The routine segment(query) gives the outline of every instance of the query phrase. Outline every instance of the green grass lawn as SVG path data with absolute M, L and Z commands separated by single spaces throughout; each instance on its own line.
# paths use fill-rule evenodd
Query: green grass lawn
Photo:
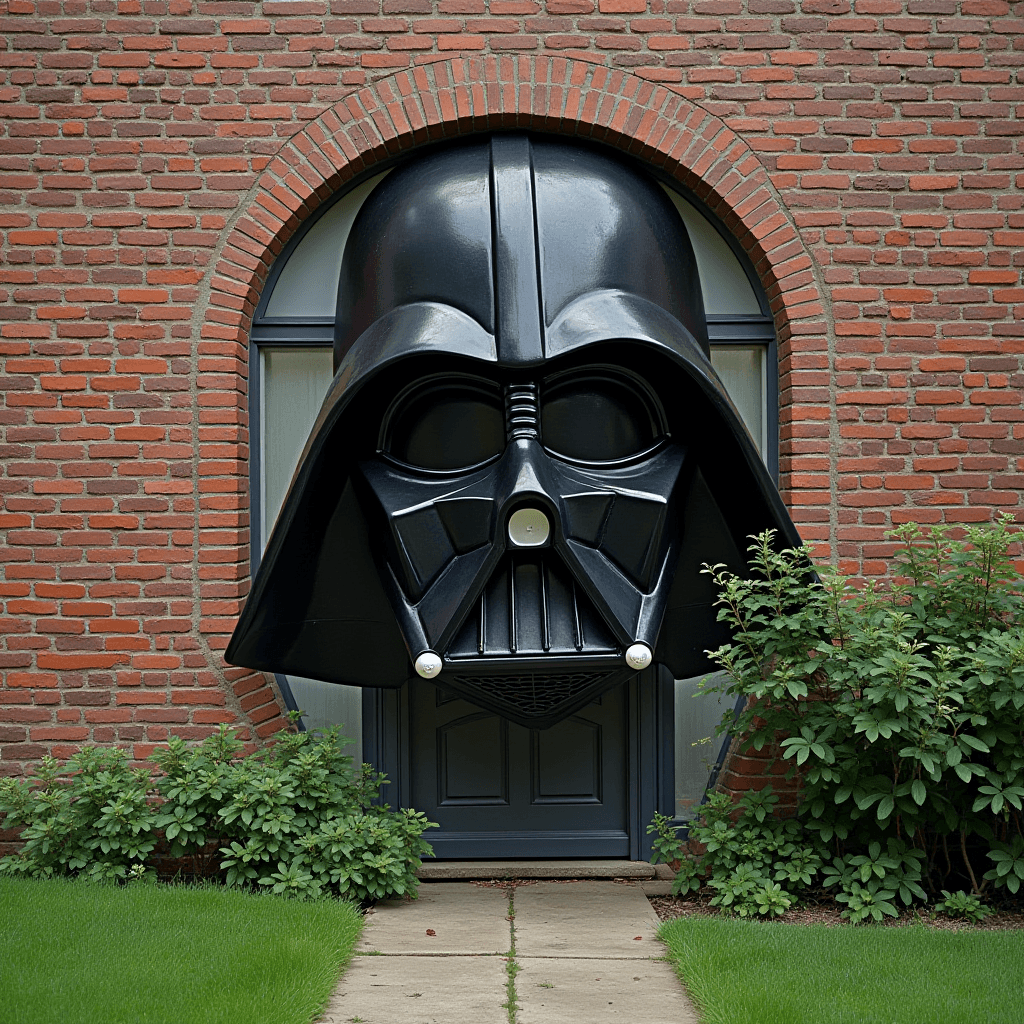
M 705 1024 L 1021 1024 L 1024 1020 L 1024 931 L 935 931 L 919 925 L 898 928 L 801 926 L 693 916 L 666 923 L 659 933 Z
M 132 885 L 124 888 L 65 880 L 43 882 L 0 878 L 0 1022 L 13 1024 L 306 1024 L 317 1016 L 351 955 L 363 922 L 357 909 L 341 901 L 302 902 L 211 887 Z

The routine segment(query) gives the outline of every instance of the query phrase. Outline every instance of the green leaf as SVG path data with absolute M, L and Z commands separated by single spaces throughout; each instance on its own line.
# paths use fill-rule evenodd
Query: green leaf
M 958 737 L 960 742 L 977 750 L 984 753 L 991 753 L 991 748 L 980 739 L 972 735 L 964 733 Z
M 878 820 L 883 821 L 889 818 L 893 811 L 894 807 L 894 802 L 892 796 L 884 796 L 879 803 L 876 813 Z
M 986 795 L 980 795 L 974 801 L 972 807 L 972 813 L 976 813 L 988 804 L 990 800 L 990 797 Z
M 916 779 L 912 782 L 911 789 L 911 794 L 915 802 L 919 806 L 923 806 L 927 798 L 927 790 L 922 780 Z
M 883 794 L 876 792 L 871 792 L 858 794 L 854 792 L 854 799 L 857 806 L 860 810 L 867 810 L 872 804 L 881 799 Z

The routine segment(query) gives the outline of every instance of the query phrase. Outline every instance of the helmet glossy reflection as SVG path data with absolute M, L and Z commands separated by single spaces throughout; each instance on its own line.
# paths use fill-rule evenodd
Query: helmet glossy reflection
M 509 133 L 433 152 L 389 174 L 360 210 L 345 251 L 339 288 L 334 380 L 311 435 L 226 656 L 237 664 L 363 686 L 399 686 L 416 671 L 478 704 L 525 725 L 544 727 L 565 717 L 655 658 L 680 677 L 707 669 L 703 651 L 721 640 L 701 562 L 743 566 L 744 537 L 772 525 L 795 543 L 796 533 L 748 435 L 711 366 L 696 263 L 682 221 L 658 185 L 631 165 L 600 150 Z

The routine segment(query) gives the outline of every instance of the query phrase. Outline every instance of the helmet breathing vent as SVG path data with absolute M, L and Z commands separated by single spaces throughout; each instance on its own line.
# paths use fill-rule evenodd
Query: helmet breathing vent
M 531 383 L 520 383 L 507 386 L 505 392 L 506 426 L 508 442 L 510 443 L 520 438 L 537 438 L 539 433 L 539 419 L 538 394 L 536 385 Z
M 491 708 L 514 720 L 518 717 L 540 722 L 553 715 L 560 717 L 583 697 L 591 699 L 604 690 L 602 684 L 622 675 L 620 671 L 607 671 L 543 674 L 524 673 L 517 675 L 482 677 L 454 675 L 448 681 L 463 691 L 477 691 Z

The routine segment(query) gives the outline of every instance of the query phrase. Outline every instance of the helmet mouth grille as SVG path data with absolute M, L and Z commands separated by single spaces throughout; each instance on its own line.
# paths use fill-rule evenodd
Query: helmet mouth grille
M 474 703 L 526 727 L 543 729 L 560 721 L 632 674 L 622 657 L 621 649 L 600 615 L 553 551 L 519 551 L 506 552 L 476 604 L 445 653 L 446 668 L 439 683 Z
M 477 602 L 446 651 L 446 661 L 457 663 L 454 667 L 475 672 L 470 666 L 475 662 L 526 656 L 585 656 L 618 655 L 620 647 L 597 610 L 573 580 L 560 558 L 551 551 L 521 550 L 507 553 L 502 559 Z

